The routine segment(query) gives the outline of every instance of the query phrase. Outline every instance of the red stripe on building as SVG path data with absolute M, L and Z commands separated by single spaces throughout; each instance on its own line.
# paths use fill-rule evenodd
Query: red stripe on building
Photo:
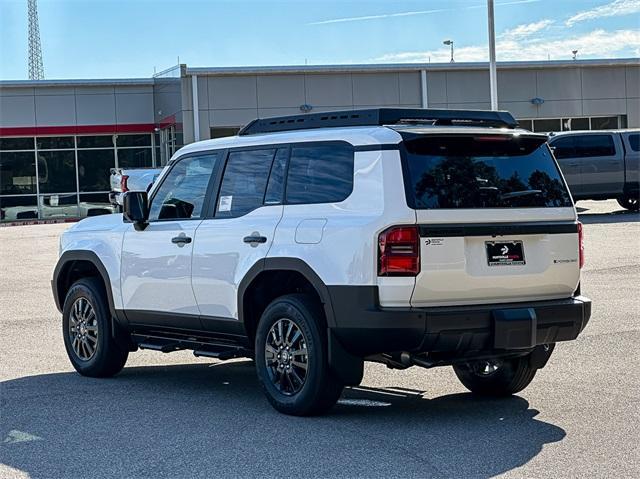
M 0 136 L 4 137 L 11 136 L 27 136 L 50 135 L 65 135 L 88 134 L 106 134 L 129 133 L 149 133 L 154 132 L 156 125 L 152 123 L 144 123 L 140 124 L 95 125 L 59 126 L 12 127 L 0 127 Z

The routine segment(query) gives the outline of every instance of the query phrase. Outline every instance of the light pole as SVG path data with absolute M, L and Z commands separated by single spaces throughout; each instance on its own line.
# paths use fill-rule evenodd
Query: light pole
M 494 0 L 487 0 L 488 16 L 489 55 L 490 59 L 490 87 L 491 109 L 496 110 L 498 109 L 497 86 L 497 73 L 496 64 L 495 41 L 494 14 Z
M 454 63 L 454 41 L 449 39 L 442 42 L 444 43 L 442 44 L 450 46 L 451 50 L 451 55 L 450 62 L 453 63 Z

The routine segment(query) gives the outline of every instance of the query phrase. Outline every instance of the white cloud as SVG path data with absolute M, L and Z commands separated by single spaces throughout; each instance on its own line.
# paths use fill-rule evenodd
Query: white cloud
M 578 13 L 566 20 L 566 25 L 571 26 L 577 23 L 584 21 L 606 17 L 621 16 L 640 12 L 640 0 L 615 0 L 613 2 L 595 7 Z
M 506 31 L 502 35 L 502 37 L 507 38 L 514 38 L 512 39 L 527 37 L 533 35 L 533 34 L 546 29 L 556 21 L 549 19 L 545 19 L 537 22 L 530 23 L 526 24 L 522 24 L 515 27 Z
M 640 30 L 625 30 L 607 31 L 600 29 L 591 32 L 566 38 L 549 40 L 543 37 L 529 38 L 521 40 L 510 38 L 500 38 L 496 44 L 496 54 L 498 60 L 503 61 L 562 59 L 570 59 L 572 55 L 571 51 L 578 49 L 578 57 L 607 58 L 617 56 L 622 52 L 640 49 Z M 420 62 L 424 63 L 433 62 L 448 62 L 450 58 L 450 48 L 441 48 L 436 50 L 390 53 L 374 59 L 374 61 L 391 63 L 398 62 Z M 455 61 L 488 61 L 488 47 L 484 45 L 472 45 L 455 48 Z
M 341 23 L 356 22 L 372 20 L 376 20 L 390 18 L 425 15 L 450 11 L 477 9 L 480 8 L 485 8 L 485 4 L 477 4 L 459 8 L 448 8 L 427 10 L 403 12 L 385 14 L 338 18 L 308 23 L 307 25 L 321 25 Z M 539 2 L 541 0 L 512 0 L 512 1 L 495 3 L 496 6 L 505 6 Z

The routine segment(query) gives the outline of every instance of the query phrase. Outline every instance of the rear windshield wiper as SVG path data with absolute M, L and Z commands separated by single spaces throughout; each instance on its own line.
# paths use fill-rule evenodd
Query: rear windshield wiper
M 532 195 L 538 195 L 542 194 L 542 190 L 532 189 L 530 190 L 522 190 L 505 193 L 501 194 L 500 197 L 501 200 L 527 196 Z

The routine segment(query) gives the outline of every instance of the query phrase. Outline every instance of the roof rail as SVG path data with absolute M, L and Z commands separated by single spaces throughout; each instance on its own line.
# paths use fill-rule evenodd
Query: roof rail
M 237 133 L 242 136 L 255 134 L 332 127 L 365 126 L 374 126 L 406 124 L 459 125 L 488 126 L 506 128 L 514 128 L 519 125 L 510 112 L 502 111 L 473 110 L 427 109 L 392 108 L 378 108 L 372 109 L 336 111 L 256 119 L 246 125 Z

